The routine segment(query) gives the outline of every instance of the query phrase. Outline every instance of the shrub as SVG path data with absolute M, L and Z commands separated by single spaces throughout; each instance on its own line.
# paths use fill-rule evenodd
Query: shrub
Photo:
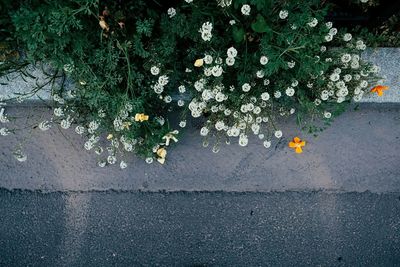
M 352 101 L 359 101 L 377 79 L 378 68 L 362 60 L 360 54 L 366 47 L 363 41 L 346 32 L 334 28 L 332 23 L 323 21 L 328 8 L 318 1 L 226 0 L 211 1 L 199 0 L 178 1 L 161 4 L 155 1 L 103 1 L 99 6 L 95 0 L 53 1 L 44 2 L 27 0 L 12 16 L 16 37 L 22 44 L 27 56 L 25 61 L 32 63 L 45 62 L 50 66 L 49 77 L 58 81 L 52 88 L 54 115 L 51 120 L 38 122 L 40 130 L 47 130 L 55 123 L 66 129 L 73 127 L 78 134 L 86 136 L 85 149 L 94 151 L 102 157 L 99 166 L 120 162 L 120 167 L 125 168 L 124 155 L 132 151 L 151 163 L 155 159 L 164 164 L 168 147 L 178 140 L 178 127 L 185 128 L 187 116 L 206 118 L 199 133 L 206 138 L 214 135 L 217 139 L 213 149 L 216 153 L 222 140 L 233 139 L 243 146 L 247 145 L 249 134 L 256 134 L 268 148 L 274 136 L 279 139 L 283 134 L 278 126 L 282 117 L 297 116 L 298 123 L 318 119 L 328 122 Z M 169 121 L 168 117 L 180 112 L 182 117 L 178 125 Z M 76 86 L 72 90 L 64 84 L 70 78 Z M 306 129 L 315 130 L 314 124 L 308 124 Z M 8 121 L 2 110 L 3 121 Z M 18 153 L 20 159 L 26 159 Z

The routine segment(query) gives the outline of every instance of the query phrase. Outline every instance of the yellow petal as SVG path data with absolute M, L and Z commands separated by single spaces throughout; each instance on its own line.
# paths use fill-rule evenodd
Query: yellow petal
M 378 96 L 383 96 L 383 91 L 382 90 L 378 90 L 377 92 Z
M 298 143 L 302 140 L 298 137 L 294 137 L 294 142 L 296 143 Z
M 203 66 L 204 62 L 204 60 L 202 59 L 197 59 L 194 64 L 195 67 L 199 67 Z
M 300 147 L 296 147 L 295 152 L 299 154 L 303 152 L 301 147 L 299 146 Z
M 298 144 L 301 146 L 305 146 L 307 144 L 305 143 L 307 142 L 303 141 Z
M 135 115 L 135 120 L 136 122 L 140 120 L 141 114 L 139 114 L 139 113 Z
M 114 137 L 112 136 L 114 135 L 110 134 L 107 136 L 107 140 L 110 140 Z
M 296 148 L 297 147 L 296 143 L 292 142 L 289 142 L 289 147 L 292 148 Z
M 157 155 L 161 158 L 165 158 L 167 154 L 167 150 L 165 148 L 161 148 L 157 150 Z
M 160 164 L 164 164 L 165 162 L 165 158 L 158 158 L 157 160 Z

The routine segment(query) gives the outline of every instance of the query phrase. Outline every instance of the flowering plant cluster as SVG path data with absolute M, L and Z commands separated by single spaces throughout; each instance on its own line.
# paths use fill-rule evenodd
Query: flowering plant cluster
M 84 148 L 95 152 L 99 157 L 99 166 L 118 164 L 123 168 L 127 167 L 124 158 L 127 153 L 134 152 L 150 163 L 156 160 L 161 163 L 165 162 L 169 146 L 178 141 L 180 131 L 190 117 L 201 120 L 202 125 L 199 133 L 207 146 L 210 139 L 215 140 L 213 151 L 218 152 L 221 143 L 234 141 L 243 147 L 248 144 L 250 135 L 256 135 L 267 149 L 284 134 L 278 126 L 283 117 L 294 116 L 302 123 L 308 118 L 329 122 L 348 102 L 359 101 L 371 89 L 378 79 L 379 68 L 363 61 L 360 56 L 366 45 L 362 40 L 324 20 L 327 8 L 318 1 L 216 0 L 184 0 L 161 4 L 155 1 L 104 1 L 99 5 L 96 0 L 74 1 L 55 0 L 38 5 L 32 10 L 30 0 L 13 15 L 16 36 L 24 46 L 28 62 L 44 61 L 51 66 L 51 78 L 60 81 L 52 86 L 53 117 L 49 120 L 38 122 L 38 128 L 45 131 L 58 124 L 63 129 L 74 128 L 75 133 L 87 137 Z M 289 145 L 300 154 L 305 143 L 296 137 Z M 72 79 L 76 84 L 72 90 L 63 86 L 65 79 Z M 169 118 L 181 113 L 181 118 L 176 124 Z M 8 121 L 3 108 L 1 112 L 2 123 Z M 25 160 L 25 156 L 19 150 L 17 159 Z M 375 87 L 373 92 L 382 93 L 382 88 Z M 2 127 L 2 134 L 6 135 L 10 130 Z

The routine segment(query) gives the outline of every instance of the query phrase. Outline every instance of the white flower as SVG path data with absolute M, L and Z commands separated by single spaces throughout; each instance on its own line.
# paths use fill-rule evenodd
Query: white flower
M 308 24 L 307 22 L 308 26 L 313 27 L 317 26 L 318 22 L 319 21 L 315 18 L 313 18 Z
M 232 4 L 232 0 L 217 0 L 219 6 L 224 7 L 230 6 Z
M 182 121 L 180 121 L 179 126 L 182 128 L 186 127 L 186 121 L 184 120 Z
M 212 33 L 211 32 L 213 28 L 213 27 L 212 23 L 208 22 L 205 22 L 202 26 L 199 31 L 201 34 L 203 40 L 206 41 L 210 41 L 212 37 Z
M 166 86 L 168 84 L 169 80 L 168 76 L 164 75 L 160 76 L 158 80 L 158 84 L 162 86 Z
M 259 134 L 260 126 L 261 125 L 256 124 L 252 124 L 251 127 L 251 129 L 255 135 L 258 135 Z
M 325 41 L 328 42 L 332 41 L 333 40 L 333 36 L 329 34 L 325 36 Z
M 96 121 L 91 121 L 89 124 L 89 130 L 94 131 L 98 129 L 99 125 L 100 124 Z
M 73 72 L 74 68 L 74 65 L 72 64 L 65 64 L 63 68 L 65 72 L 69 73 Z
M 168 95 L 167 94 L 164 98 L 164 102 L 166 103 L 170 103 L 172 101 L 172 97 Z
M 204 60 L 205 64 L 211 64 L 213 60 L 213 57 L 210 55 L 205 55 Z
M 258 78 L 262 78 L 266 75 L 265 74 L 263 70 L 260 70 L 256 72 L 257 79 Z
M 8 123 L 9 121 L 6 114 L 3 113 L 5 113 L 5 109 L 3 107 L 0 111 L 0 122 L 3 123 Z
M 223 70 L 221 66 L 214 66 L 212 69 L 212 75 L 216 77 L 218 77 L 222 75 Z
M 84 148 L 89 151 L 90 150 L 94 147 L 94 144 L 90 141 L 86 141 L 84 145 Z
M 276 130 L 274 134 L 276 138 L 281 138 L 282 136 L 283 135 L 281 130 L 277 130 L 277 132 Z
M 121 161 L 120 164 L 120 168 L 123 169 L 127 168 L 127 163 L 123 161 Z
M 360 66 L 359 62 L 357 61 L 352 61 L 350 65 L 352 69 L 358 69 Z
M 209 129 L 206 127 L 202 127 L 200 131 L 200 135 L 203 136 L 207 136 L 209 132 Z
M 101 119 L 102 118 L 106 117 L 106 114 L 104 110 L 103 109 L 99 109 L 98 111 L 98 115 Z
M 51 123 L 50 125 L 49 121 L 45 121 L 47 120 L 40 122 L 38 126 L 40 130 L 45 131 L 49 130 L 51 127 Z
M 336 35 L 338 31 L 337 28 L 331 28 L 329 32 L 329 35 L 333 35 L 332 36 Z
M 247 146 L 248 142 L 248 137 L 246 135 L 242 134 L 241 134 L 239 138 L 239 145 L 245 147 L 243 146 Z
M 267 64 L 269 60 L 268 57 L 264 56 L 261 56 L 260 59 L 260 64 L 262 65 L 266 65 Z
M 58 107 L 60 108 L 55 108 L 54 110 L 54 114 L 56 117 L 60 117 L 64 115 L 62 108 Z
M 281 96 L 281 92 L 279 91 L 275 91 L 274 94 L 275 99 L 276 98 L 280 98 Z
M 265 79 L 263 83 L 265 86 L 266 86 L 270 84 L 270 80 L 269 79 Z
M 290 88 L 287 88 L 285 92 L 287 96 L 291 96 L 290 97 L 294 95 L 295 91 L 292 87 L 288 87 Z
M 327 49 L 327 47 L 325 46 L 321 46 L 320 50 L 321 52 L 325 52 Z
M 225 96 L 222 92 L 218 92 L 216 96 L 215 97 L 216 101 L 219 102 L 223 102 L 225 100 Z
M 287 10 L 281 10 L 279 14 L 280 19 L 285 19 L 288 17 L 288 13 L 289 14 Z
M 334 82 L 338 81 L 340 79 L 340 75 L 336 73 L 334 73 L 330 75 L 330 80 Z
M 179 92 L 183 94 L 184 93 L 186 92 L 186 89 L 184 85 L 180 85 L 178 88 Z
M 342 54 L 341 60 L 343 63 L 347 63 L 351 61 L 351 55 L 349 54 L 344 54 L 343 56 Z
M 249 92 L 251 88 L 250 84 L 246 83 L 242 85 L 242 91 L 245 92 Z
M 6 128 L 1 128 L 0 131 L 0 135 L 3 136 L 7 136 L 9 134 L 9 130 Z
M 180 107 L 183 107 L 185 103 L 183 99 L 182 101 L 181 99 L 177 101 L 177 105 Z
M 185 2 L 190 3 L 194 2 L 192 1 L 194 0 L 185 0 Z
M 331 29 L 333 25 L 333 23 L 332 22 L 328 22 L 325 24 L 328 29 Z
M 65 119 L 61 121 L 60 125 L 63 129 L 67 129 L 70 128 L 71 124 L 71 122 L 67 119 Z
M 266 92 L 265 92 L 261 94 L 261 99 L 265 101 L 268 101 L 270 99 L 270 95 Z
M 226 64 L 229 66 L 233 66 L 235 63 L 235 59 L 232 57 L 227 57 L 226 60 Z
M 53 100 L 56 102 L 61 103 L 59 104 L 64 104 L 65 103 L 64 99 L 59 96 L 58 94 L 54 94 L 53 96 Z
M 235 25 L 236 23 L 236 21 L 234 20 L 230 20 L 229 23 L 231 25 Z
M 244 4 L 241 9 L 242 14 L 246 16 L 250 15 L 251 8 L 248 4 Z
M 350 41 L 352 39 L 352 35 L 349 33 L 347 33 L 343 36 L 343 40 L 346 42 Z
M 364 81 L 361 81 L 360 86 L 362 88 L 366 88 L 368 86 L 368 82 L 366 80 L 362 80 Z
M 156 66 L 152 66 L 154 67 L 151 67 L 150 72 L 151 70 L 151 74 L 156 76 L 157 75 L 160 73 L 160 69 Z
M 332 114 L 329 112 L 325 111 L 324 113 L 324 117 L 328 119 L 331 118 Z
M 111 155 L 107 157 L 107 162 L 112 165 L 116 163 L 117 160 L 115 156 Z
M 171 8 L 168 9 L 167 12 L 170 18 L 174 17 L 176 14 L 176 10 L 175 9 L 171 7 Z
M 358 40 L 356 43 L 356 48 L 359 50 L 365 50 L 366 46 L 362 40 Z
M 346 82 L 350 82 L 352 80 L 352 76 L 350 74 L 346 74 L 344 77 L 344 81 Z
M 287 62 L 288 67 L 290 68 L 294 68 L 296 63 L 293 61 L 289 61 L 291 62 Z
M 235 58 L 237 55 L 237 51 L 234 47 L 230 47 L 227 51 L 227 56 L 230 57 Z
M 271 142 L 267 140 L 266 139 L 263 143 L 264 147 L 266 148 L 270 148 L 271 146 Z
M 80 135 L 81 135 L 85 132 L 85 128 L 82 126 L 78 125 L 77 127 L 76 125 L 75 132 Z
M 13 154 L 16 159 L 20 162 L 25 162 L 27 159 L 26 153 L 25 155 L 19 148 L 18 150 L 14 151 Z

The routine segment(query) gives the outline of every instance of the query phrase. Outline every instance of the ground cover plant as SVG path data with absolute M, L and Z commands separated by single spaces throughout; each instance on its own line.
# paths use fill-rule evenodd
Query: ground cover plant
M 329 6 L 324 1 L 222 0 L 213 1 L 197 0 L 167 1 L 100 1 L 95 0 L 51 1 L 25 0 L 11 13 L 12 38 L 20 50 L 17 57 L 3 51 L 2 66 L 4 75 L 13 71 L 26 72 L 25 66 L 43 64 L 51 89 L 52 101 L 46 102 L 54 111 L 51 119 L 38 122 L 37 128 L 45 132 L 56 125 L 64 129 L 73 128 L 76 133 L 86 138 L 84 148 L 97 153 L 99 166 L 119 164 L 120 168 L 127 168 L 125 158 L 133 152 L 149 163 L 156 161 L 164 165 L 171 146 L 179 142 L 179 138 L 189 119 L 199 120 L 201 124 L 199 135 L 206 145 L 212 141 L 212 151 L 218 152 L 222 144 L 236 143 L 242 147 L 248 144 L 250 135 L 256 135 L 266 149 L 285 134 L 280 129 L 281 119 L 295 115 L 300 128 L 312 132 L 321 130 L 351 102 L 357 102 L 368 93 L 382 94 L 387 87 L 377 85 L 379 68 L 362 60 L 361 55 L 368 45 L 362 40 L 344 29 L 339 29 L 325 19 Z M 33 92 L 10 99 L 3 99 L 0 117 L 2 125 L 1 134 L 5 136 L 13 132 L 7 125 L 6 104 L 11 101 L 23 101 L 43 88 L 34 88 Z M 297 137 L 288 145 L 300 154 L 306 142 Z M 17 160 L 25 161 L 27 156 L 19 148 L 15 153 Z M 74 87 L 67 86 L 72 80 Z

